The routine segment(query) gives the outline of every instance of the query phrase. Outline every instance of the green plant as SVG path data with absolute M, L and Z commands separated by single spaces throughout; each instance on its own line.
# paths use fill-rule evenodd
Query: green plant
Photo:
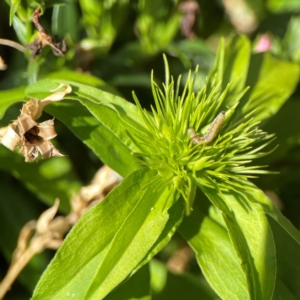
M 101 81 L 93 76 L 68 72 L 46 74 L 45 78 L 25 87 L 3 92 L 0 113 L 2 117 L 8 107 L 22 99 L 51 99 L 53 92 L 63 84 L 73 90 L 64 91 L 59 100 L 45 107 L 45 111 L 62 122 L 106 164 L 123 176 L 124 180 L 106 196 L 104 200 L 86 212 L 68 234 L 65 240 L 41 278 L 31 299 L 150 299 L 149 263 L 153 274 L 159 267 L 152 260 L 168 243 L 177 231 L 194 251 L 198 263 L 209 284 L 221 299 L 269 299 L 273 298 L 292 299 L 300 296 L 297 277 L 300 273 L 300 267 L 298 263 L 300 234 L 275 207 L 259 188 L 249 181 L 252 176 L 269 172 L 251 162 L 266 155 L 274 150 L 273 134 L 268 134 L 259 128 L 260 124 L 278 111 L 296 87 L 299 75 L 299 66 L 279 59 L 267 53 L 252 54 L 250 41 L 244 36 L 233 36 L 226 45 L 221 40 L 215 63 L 205 81 L 201 80 L 197 69 L 189 74 L 183 86 L 181 77 L 177 80 L 170 75 L 168 63 L 164 56 L 165 81 L 162 86 L 155 82 L 153 73 L 150 80 L 155 105 L 150 112 L 142 108 L 137 96 L 133 95 L 136 105 L 130 103 L 114 93 L 107 92 L 108 87 Z M 63 157 L 66 168 L 56 170 L 59 179 L 52 181 L 41 170 L 33 165 L 24 167 L 20 162 L 15 163 L 13 172 L 34 191 L 50 203 L 59 195 L 64 211 L 68 211 L 69 195 L 65 195 L 68 184 L 80 185 L 72 176 L 62 179 L 68 164 L 68 157 Z M 10 164 L 21 157 L 2 148 L 2 168 L 10 169 Z M 211 300 L 215 295 L 201 287 L 198 294 Z M 90 22 L 88 26 L 90 34 L 89 38 L 96 40 L 92 30 L 96 25 Z M 216 129 L 209 140 L 201 139 L 212 129 Z M 30 171 L 21 173 L 26 167 Z M 147 52 L 157 52 L 156 48 Z M 107 47 L 112 43 L 110 38 Z

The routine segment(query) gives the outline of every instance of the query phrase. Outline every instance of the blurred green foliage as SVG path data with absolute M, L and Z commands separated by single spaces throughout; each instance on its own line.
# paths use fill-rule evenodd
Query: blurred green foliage
M 260 165 L 269 165 L 268 170 L 279 172 L 277 175 L 263 175 L 252 180 L 258 187 L 267 192 L 296 227 L 300 229 L 300 117 L 300 93 L 299 84 L 292 95 L 280 94 L 280 86 L 271 87 L 278 82 L 293 86 L 300 79 L 295 75 L 292 79 L 285 75 L 285 69 L 298 68 L 300 61 L 300 2 L 291 0 L 214 1 L 122 0 L 77 0 L 28 0 L 24 1 L 8 0 L 0 2 L 0 38 L 12 40 L 24 45 L 32 44 L 37 33 L 32 21 L 32 15 L 37 5 L 41 5 L 44 15 L 39 19 L 45 30 L 61 39 L 66 39 L 68 49 L 64 57 L 55 57 L 48 46 L 32 60 L 29 49 L 25 53 L 0 45 L 0 56 L 4 59 L 7 69 L 0 72 L 0 117 L 4 115 L 5 100 L 13 104 L 0 121 L 0 127 L 5 126 L 18 115 L 25 88 L 28 84 L 44 78 L 52 78 L 82 82 L 120 96 L 132 102 L 131 91 L 135 91 L 143 107 L 149 108 L 153 103 L 150 82 L 150 72 L 154 69 L 157 82 L 164 81 L 163 52 L 167 55 L 172 75 L 187 77 L 189 69 L 199 65 L 201 79 L 205 78 L 212 66 L 220 37 L 229 38 L 233 32 L 244 33 L 251 41 L 251 52 L 270 52 L 266 55 L 259 54 L 252 56 L 246 85 L 253 86 L 260 78 L 260 83 L 265 89 L 265 94 L 256 94 L 255 88 L 248 91 L 254 103 L 256 99 L 273 96 L 276 107 L 283 106 L 275 115 L 271 105 L 261 106 L 261 113 L 269 116 L 260 125 L 265 131 L 276 134 L 278 147 L 273 153 L 259 160 Z M 91 149 L 93 145 L 81 135 L 80 127 L 74 136 L 64 124 L 56 120 L 57 146 L 66 156 L 57 163 L 56 159 L 31 164 L 24 167 L 23 158 L 0 146 L 0 186 L 1 196 L 0 207 L 1 233 L 0 248 L 2 256 L 0 274 L 3 278 L 10 262 L 12 252 L 15 247 L 19 230 L 26 222 L 39 216 L 42 211 L 58 197 L 61 201 L 61 214 L 69 210 L 68 198 L 82 186 L 88 183 L 96 171 L 102 164 Z M 190 300 L 194 292 L 202 291 L 203 299 L 213 299 L 214 293 L 203 281 L 201 273 L 195 266 L 195 260 L 191 260 L 187 266 L 188 273 L 180 276 L 169 274 L 164 287 L 159 287 L 155 281 L 157 276 L 167 276 L 168 272 L 160 262 L 154 261 L 151 265 L 151 282 L 154 293 L 153 299 L 167 299 L 165 295 L 177 300 L 174 292 L 180 283 L 191 293 Z M 36 257 L 23 272 L 5 299 L 28 299 L 41 273 L 50 260 L 53 253 L 47 252 Z M 167 261 L 184 241 L 176 234 L 168 246 L 157 256 L 161 261 Z M 48 107 L 47 113 L 57 112 L 67 116 L 69 107 L 67 102 Z M 242 71 L 246 67 L 240 63 L 241 72 L 236 68 L 236 85 L 247 80 Z M 95 119 L 90 116 L 88 126 L 100 126 Z M 78 112 L 86 109 L 76 104 L 73 113 L 75 117 Z M 32 179 L 31 173 L 39 174 L 40 183 Z M 87 125 L 78 117 L 78 127 Z M 263 66 L 258 75 L 257 65 Z M 77 137 L 85 141 L 84 145 Z M 145 272 L 144 268 L 138 272 Z

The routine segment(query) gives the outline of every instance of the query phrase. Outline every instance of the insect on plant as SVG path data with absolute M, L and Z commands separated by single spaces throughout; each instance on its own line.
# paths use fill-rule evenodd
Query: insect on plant
M 191 141 L 195 144 L 199 144 L 201 143 L 208 144 L 212 142 L 216 136 L 225 119 L 225 112 L 223 111 L 221 111 L 213 121 L 206 134 L 202 137 L 196 134 L 195 130 L 193 128 L 189 128 L 187 131 L 188 136 L 189 136 Z

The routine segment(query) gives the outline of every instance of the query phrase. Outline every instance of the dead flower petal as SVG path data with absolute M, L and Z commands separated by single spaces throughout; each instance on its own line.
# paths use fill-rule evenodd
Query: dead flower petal
M 57 148 L 53 147 L 51 151 L 51 156 L 54 157 L 63 157 L 64 155 L 60 153 L 60 152 Z
M 31 100 L 24 104 L 21 110 L 21 115 L 25 114 L 32 117 L 32 119 L 39 119 L 37 118 L 41 116 L 42 109 L 40 112 L 39 109 L 39 100 L 33 98 Z
M 50 120 L 48 120 L 41 123 L 38 126 L 39 131 L 38 135 L 44 139 L 44 140 L 48 140 L 52 139 L 57 136 L 57 134 L 54 128 L 54 119 Z
M 43 158 L 48 158 L 54 156 L 64 156 L 53 145 L 50 140 L 54 138 L 57 134 L 54 128 L 54 119 L 45 121 L 41 123 L 34 121 L 40 117 L 45 106 L 53 102 L 62 100 L 66 94 L 71 92 L 72 90 L 71 86 L 66 84 L 61 84 L 53 91 L 54 93 L 42 100 L 32 99 L 23 105 L 20 116 L 8 126 L 0 128 L 0 143 L 7 147 L 9 149 L 13 151 L 16 146 L 20 146 L 19 152 L 24 156 L 26 162 L 30 162 L 38 158 L 40 152 Z M 61 88 L 65 88 L 59 92 Z
M 26 114 L 21 114 L 18 118 L 19 131 L 20 135 L 23 135 L 28 131 L 34 127 L 37 126 L 37 123 L 33 120 L 31 116 Z
M 52 92 L 56 92 L 47 97 L 44 99 L 40 101 L 34 98 L 29 101 L 23 105 L 21 112 L 21 115 L 25 114 L 32 117 L 32 119 L 36 120 L 37 119 L 42 115 L 42 112 L 45 106 L 53 102 L 59 101 L 63 99 L 66 94 L 71 93 L 72 89 L 71 86 L 66 84 L 62 83 L 55 89 L 50 91 Z M 63 86 L 64 90 L 57 92 L 54 91 L 56 91 L 62 88 Z
M 31 144 L 27 142 L 25 142 L 22 146 L 18 153 L 22 154 L 25 158 L 25 162 L 30 162 L 36 160 L 38 156 L 38 150 L 36 146 Z
M 50 95 L 44 99 L 40 101 L 38 101 L 38 110 L 33 118 L 36 119 L 37 119 L 40 117 L 45 106 L 53 102 L 59 101 L 63 99 L 66 94 L 71 93 L 72 89 L 70 85 L 62 83 L 57 87 L 57 88 L 51 91 L 52 92 L 56 91 L 62 88 L 63 86 L 64 90 L 54 93 Z
M 6 70 L 7 66 L 4 61 L 2 57 L 0 55 L 0 69 L 1 71 Z
M 37 146 L 38 151 L 40 152 L 43 158 L 43 159 L 55 156 L 60 156 L 58 157 L 64 156 L 64 155 L 60 153 L 58 149 L 54 147 L 52 143 L 49 141 L 44 141 L 42 144 Z
M 1 127 L 0 136 L 0 142 L 6 147 L 12 151 L 14 150 L 16 146 L 20 145 L 21 140 L 19 135 L 17 134 L 12 125 L 9 125 L 9 126 L 2 128 Z
M 41 233 L 45 233 L 49 231 L 48 229 L 49 227 L 50 222 L 52 221 L 57 212 L 59 205 L 60 202 L 59 199 L 56 199 L 54 205 L 41 214 L 37 222 L 36 227 L 36 231 L 41 234 Z

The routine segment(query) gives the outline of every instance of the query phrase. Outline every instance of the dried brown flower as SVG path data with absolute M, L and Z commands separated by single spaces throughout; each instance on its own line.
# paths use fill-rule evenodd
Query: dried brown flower
M 58 88 L 64 87 L 64 90 L 53 94 L 40 101 L 33 99 L 23 105 L 20 116 L 9 125 L 0 129 L 0 143 L 12 151 L 18 146 L 20 147 L 19 153 L 21 153 L 25 158 L 25 162 L 30 162 L 38 158 L 39 153 L 41 154 L 43 159 L 55 156 L 64 156 L 53 145 L 50 140 L 54 138 L 57 134 L 54 128 L 54 119 L 45 121 L 41 123 L 34 121 L 40 117 L 45 106 L 53 102 L 62 100 L 65 95 L 66 94 L 71 92 L 71 86 L 62 83 Z
M 37 8 L 34 13 L 32 19 L 35 26 L 39 32 L 38 33 L 36 38 L 33 43 L 30 44 L 26 46 L 27 49 L 31 49 L 32 50 L 31 57 L 33 57 L 38 54 L 40 54 L 43 48 L 47 46 L 50 46 L 54 55 L 59 56 L 63 56 L 67 49 L 65 40 L 62 40 L 61 42 L 57 40 L 57 37 L 49 35 L 43 27 L 39 22 L 39 18 L 42 14 L 40 11 L 40 7 L 37 7 Z

